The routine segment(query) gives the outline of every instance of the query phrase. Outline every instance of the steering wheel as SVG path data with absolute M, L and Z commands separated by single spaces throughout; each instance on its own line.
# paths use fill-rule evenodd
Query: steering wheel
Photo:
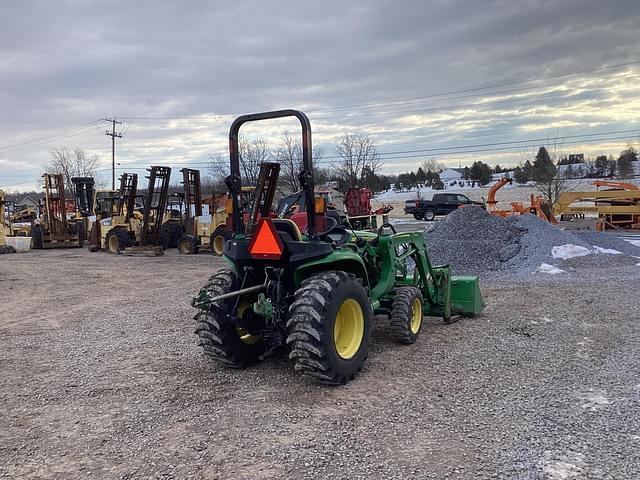
M 334 223 L 325 230 L 326 231 L 320 232 L 317 234 L 323 236 L 327 234 L 332 230 L 336 228 L 338 224 L 336 220 L 334 218 L 325 216 L 324 219 L 329 220 Z M 304 229 L 303 233 L 308 236 L 308 224 Z

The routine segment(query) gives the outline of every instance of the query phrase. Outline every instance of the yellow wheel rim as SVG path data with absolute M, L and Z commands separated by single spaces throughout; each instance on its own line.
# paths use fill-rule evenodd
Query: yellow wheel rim
M 255 344 L 259 342 L 262 338 L 258 335 L 253 335 L 246 330 L 240 327 L 236 326 L 236 332 L 241 341 L 246 344 Z M 239 304 L 237 313 L 238 317 L 242 318 L 246 310 L 252 307 L 252 302 L 244 299 Z
M 110 252 L 117 253 L 119 250 L 119 245 L 118 238 L 114 235 L 109 238 L 109 240 L 108 244 Z
M 224 250 L 224 244 L 225 240 L 223 236 L 222 235 L 218 235 L 214 237 L 213 242 L 213 246 L 214 252 L 218 255 L 222 255 Z
M 336 351 L 341 358 L 346 359 L 350 359 L 356 354 L 360 347 L 364 334 L 364 316 L 363 311 L 359 303 L 354 299 L 347 299 L 341 305 L 338 310 L 334 326 L 334 342 Z
M 244 329 L 240 327 L 236 327 L 236 332 L 238 335 L 241 341 L 246 344 L 254 344 L 258 343 L 261 339 L 261 336 L 257 335 L 253 335 Z
M 410 329 L 413 334 L 417 334 L 420 330 L 423 319 L 423 315 L 422 304 L 421 300 L 419 298 L 415 298 L 412 304 L 412 314 L 411 318 Z

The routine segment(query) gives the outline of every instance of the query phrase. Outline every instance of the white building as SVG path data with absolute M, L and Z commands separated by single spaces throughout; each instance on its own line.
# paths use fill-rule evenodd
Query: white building
M 458 169 L 448 168 L 441 172 L 439 175 L 443 183 L 449 183 L 447 182 L 457 181 L 462 179 L 462 174 Z

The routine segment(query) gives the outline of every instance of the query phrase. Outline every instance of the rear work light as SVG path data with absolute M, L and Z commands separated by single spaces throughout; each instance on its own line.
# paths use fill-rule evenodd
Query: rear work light
M 250 242 L 248 250 L 252 258 L 277 260 L 281 258 L 284 248 L 283 244 L 272 222 L 269 218 L 262 218 L 259 222 Z

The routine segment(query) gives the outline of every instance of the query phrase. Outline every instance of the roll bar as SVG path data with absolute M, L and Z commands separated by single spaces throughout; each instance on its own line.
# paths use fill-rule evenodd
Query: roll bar
M 249 122 L 293 116 L 299 120 L 301 125 L 303 162 L 303 171 L 298 175 L 304 193 L 307 215 L 309 237 L 313 239 L 317 238 L 315 219 L 314 196 L 314 187 L 312 157 L 312 138 L 310 122 L 307 116 L 303 112 L 292 109 L 280 110 L 260 113 L 243 115 L 235 119 L 230 128 L 229 135 L 230 175 L 224 180 L 232 196 L 233 214 L 233 232 L 244 234 L 245 230 L 240 207 L 241 182 L 240 171 L 239 144 L 239 130 L 242 125 Z

